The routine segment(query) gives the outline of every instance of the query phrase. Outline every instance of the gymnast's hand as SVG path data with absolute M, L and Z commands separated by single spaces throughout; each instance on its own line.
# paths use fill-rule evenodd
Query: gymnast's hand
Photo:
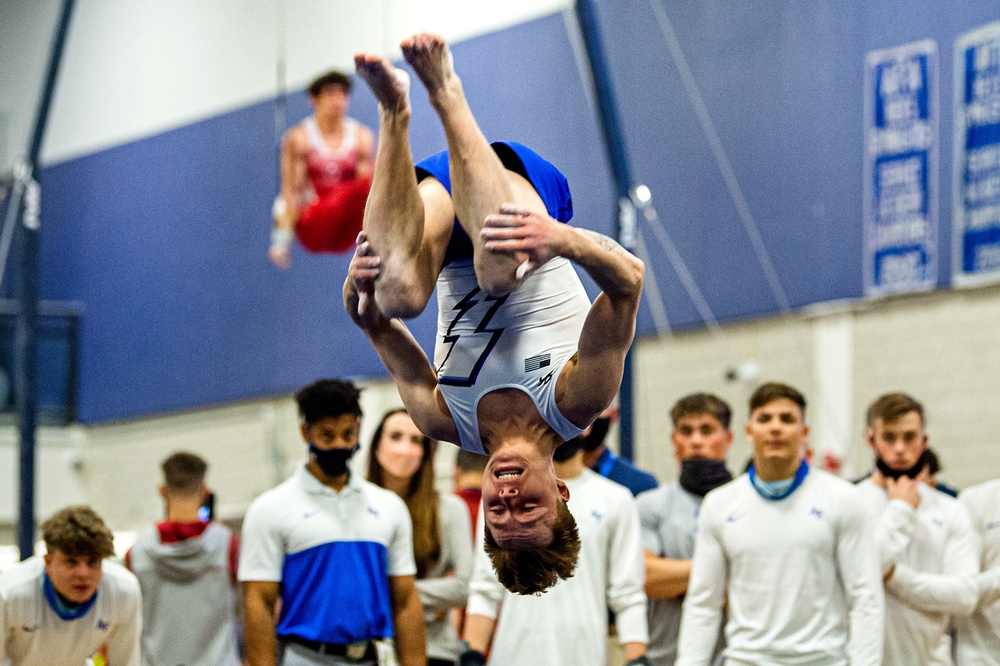
M 362 231 L 358 236 L 355 252 L 349 265 L 348 275 L 344 285 L 344 302 L 346 311 L 360 328 L 368 330 L 385 321 L 385 317 L 379 312 L 374 299 L 374 285 L 379 276 L 381 260 L 372 250 L 367 240 L 366 234 Z
M 487 250 L 495 253 L 512 254 L 522 251 L 528 255 L 528 259 L 518 267 L 516 277 L 519 281 L 529 275 L 553 257 L 562 255 L 564 247 L 569 240 L 568 234 L 572 234 L 572 228 L 555 220 L 547 215 L 535 212 L 514 204 L 503 204 L 500 208 L 500 213 L 487 216 L 481 234 Z

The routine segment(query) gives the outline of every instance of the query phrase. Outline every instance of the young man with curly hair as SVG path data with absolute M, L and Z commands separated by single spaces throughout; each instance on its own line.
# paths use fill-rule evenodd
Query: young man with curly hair
M 478 548 L 471 582 L 464 638 L 468 645 L 459 663 L 463 666 L 482 666 L 487 651 L 493 664 L 545 664 L 549 666 L 607 666 L 608 662 L 608 608 L 614 612 L 615 632 L 630 666 L 649 665 L 645 658 L 647 639 L 646 597 L 643 591 L 643 567 L 638 510 L 629 490 L 585 467 L 581 436 L 560 446 L 555 453 L 555 470 L 571 489 L 572 497 L 561 511 L 574 514 L 581 544 L 576 574 L 540 595 L 517 595 L 508 590 L 521 586 L 536 590 L 538 585 L 529 580 L 504 581 L 490 569 L 489 553 L 491 538 L 485 529 L 485 549 Z M 511 551 L 499 551 L 500 557 L 508 557 Z
M 98 652 L 113 666 L 139 666 L 142 617 L 139 582 L 127 569 L 106 559 L 114 554 L 112 534 L 98 515 L 88 506 L 71 506 L 57 512 L 41 526 L 47 554 L 30 558 L 0 575 L 0 664 L 8 660 L 12 666 L 50 666 L 54 664 L 82 664 Z

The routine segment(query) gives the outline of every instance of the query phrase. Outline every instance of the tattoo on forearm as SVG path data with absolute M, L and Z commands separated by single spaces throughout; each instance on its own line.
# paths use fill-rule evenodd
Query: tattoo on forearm
M 604 250 L 608 252 L 620 252 L 627 253 L 627 251 L 616 241 L 609 237 L 591 230 L 583 229 L 578 230 L 592 239 Z

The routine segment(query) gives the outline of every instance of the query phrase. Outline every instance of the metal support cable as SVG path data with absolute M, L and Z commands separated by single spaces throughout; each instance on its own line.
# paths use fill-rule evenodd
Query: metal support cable
M 717 337 L 721 335 L 721 330 L 718 322 L 708 302 L 675 245 L 660 220 L 656 210 L 652 205 L 645 205 L 643 209 L 643 215 L 647 223 L 646 228 L 650 229 L 664 252 L 684 288 L 710 333 Z
M 646 300 L 650 308 L 654 323 L 654 327 L 658 335 L 668 336 L 672 334 L 663 298 L 659 288 L 654 269 L 654 264 L 651 260 L 643 236 L 639 234 L 636 240 L 636 254 L 644 262 L 646 269 L 646 276 L 643 287 L 647 295 Z
M 687 94 L 728 190 L 740 220 L 743 225 L 774 298 L 781 312 L 791 311 L 791 305 L 753 216 L 748 203 L 720 139 L 682 48 L 661 0 L 648 0 L 672 58 L 677 68 Z
M 15 176 L 10 189 L 8 204 L 4 218 L 2 229 L 0 229 L 0 294 L 3 294 L 3 286 L 10 253 L 22 206 L 22 199 L 26 182 L 24 174 L 27 170 L 27 165 L 21 164 L 15 170 Z

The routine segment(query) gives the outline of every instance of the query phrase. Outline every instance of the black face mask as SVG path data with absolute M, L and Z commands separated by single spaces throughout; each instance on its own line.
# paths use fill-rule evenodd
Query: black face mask
M 599 418 L 594 421 L 590 432 L 585 436 L 581 436 L 582 440 L 582 445 L 585 451 L 592 451 L 599 447 L 603 442 L 610 428 L 610 418 Z
M 920 473 L 928 464 L 927 460 L 929 452 L 926 448 L 914 465 L 909 468 L 901 470 L 897 470 L 890 467 L 880 458 L 876 456 L 876 468 L 885 476 L 897 480 L 902 476 L 906 476 L 912 479 L 919 475 Z
M 679 482 L 682 488 L 691 493 L 700 497 L 704 497 L 710 491 L 732 480 L 732 476 L 726 467 L 724 461 L 711 459 L 694 459 L 682 461 Z
M 565 462 L 574 456 L 580 449 L 583 443 L 583 436 L 578 437 L 568 440 L 556 448 L 553 454 L 554 461 L 559 462 Z
M 309 450 L 311 455 L 321 470 L 327 477 L 335 478 L 349 473 L 348 462 L 358 449 L 359 445 L 349 448 L 321 449 L 310 443 Z

